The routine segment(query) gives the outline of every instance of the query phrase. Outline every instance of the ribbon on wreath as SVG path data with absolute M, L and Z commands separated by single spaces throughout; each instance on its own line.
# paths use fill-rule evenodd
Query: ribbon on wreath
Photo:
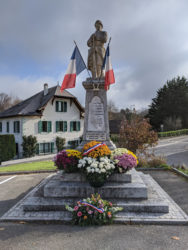
M 96 149 L 104 145 L 107 145 L 104 143 L 99 143 L 91 147 L 84 151 L 83 156 L 87 155 L 87 154 Z
M 104 211 L 104 209 L 103 208 L 99 208 L 90 203 L 83 201 L 78 201 L 78 204 L 85 206 L 88 206 L 96 210 L 100 213 L 103 213 Z

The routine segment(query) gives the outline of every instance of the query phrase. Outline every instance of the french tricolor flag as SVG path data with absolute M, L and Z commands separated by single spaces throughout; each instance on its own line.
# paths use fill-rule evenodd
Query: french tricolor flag
M 109 85 L 115 83 L 115 79 L 114 74 L 112 67 L 110 56 L 110 51 L 109 44 L 106 50 L 106 53 L 104 59 L 102 69 L 105 70 L 105 90 L 108 90 L 109 89 Z
M 75 86 L 76 80 L 76 76 L 82 72 L 86 67 L 85 62 L 84 62 L 79 50 L 77 46 L 75 46 L 75 48 L 71 57 L 71 60 L 68 66 L 68 68 L 64 77 L 61 87 L 61 91 L 65 90 L 63 89 L 74 88 Z

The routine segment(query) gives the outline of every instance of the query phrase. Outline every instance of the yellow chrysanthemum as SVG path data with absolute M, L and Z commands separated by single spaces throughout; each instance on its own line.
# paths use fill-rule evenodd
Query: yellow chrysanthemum
M 128 154 L 132 155 L 137 161 L 137 165 L 138 163 L 138 158 L 137 157 L 132 151 L 128 150 Z
M 104 156 L 112 154 L 111 153 L 111 152 L 107 145 L 103 145 L 99 147 L 87 154 L 88 158 L 89 157 L 95 158 Z M 84 145 L 83 150 L 83 152 L 96 145 L 100 143 L 101 142 L 96 141 L 92 141 Z
M 73 150 L 69 149 L 67 150 L 66 150 L 68 157 L 73 156 L 73 157 L 77 157 L 79 159 L 83 158 L 82 157 L 82 153 L 80 151 L 76 150 Z

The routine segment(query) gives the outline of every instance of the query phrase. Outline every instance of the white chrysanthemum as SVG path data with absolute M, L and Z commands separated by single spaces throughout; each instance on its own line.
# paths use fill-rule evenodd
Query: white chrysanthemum
M 77 166 L 78 168 L 82 168 L 82 164 L 79 163 Z
M 101 173 L 106 173 L 106 171 L 103 167 L 103 169 L 101 169 Z

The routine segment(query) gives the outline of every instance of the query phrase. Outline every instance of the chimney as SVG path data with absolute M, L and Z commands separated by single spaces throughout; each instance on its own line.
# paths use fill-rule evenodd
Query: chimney
M 48 93 L 48 84 L 46 82 L 44 85 L 44 95 L 45 97 Z

